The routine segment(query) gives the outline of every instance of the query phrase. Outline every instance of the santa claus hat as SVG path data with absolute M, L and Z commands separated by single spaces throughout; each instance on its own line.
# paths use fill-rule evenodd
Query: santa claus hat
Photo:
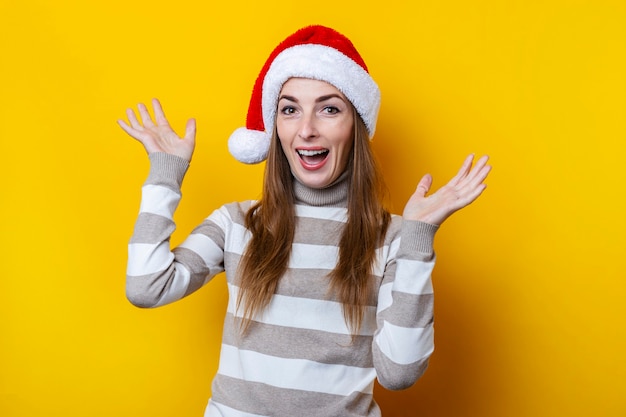
M 292 77 L 315 79 L 328 82 L 342 92 L 353 105 L 367 127 L 370 138 L 374 135 L 380 102 L 380 92 L 378 86 L 369 74 L 365 63 L 350 40 L 335 30 L 317 25 L 303 28 L 288 37 L 275 48 L 264 65 L 254 85 L 246 119 L 246 126 L 235 130 L 228 140 L 229 151 L 239 161 L 250 164 L 259 163 L 266 159 L 274 126 L 278 97 L 284 83 Z

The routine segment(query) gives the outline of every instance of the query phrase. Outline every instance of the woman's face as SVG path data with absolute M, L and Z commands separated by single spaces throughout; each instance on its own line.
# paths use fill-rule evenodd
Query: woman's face
M 278 102 L 276 127 L 283 151 L 286 156 L 293 174 L 301 183 L 312 188 L 322 188 L 328 186 L 340 176 L 346 168 L 353 144 L 353 130 L 354 120 L 352 106 L 343 94 L 332 85 L 323 81 L 301 78 L 291 78 L 283 85 Z

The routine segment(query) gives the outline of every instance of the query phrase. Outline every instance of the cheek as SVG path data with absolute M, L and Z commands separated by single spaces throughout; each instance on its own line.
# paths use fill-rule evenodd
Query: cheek
M 352 142 L 344 142 L 346 143 L 338 144 L 336 149 L 335 156 L 336 157 L 335 162 L 335 169 L 336 169 L 342 172 L 346 169 L 352 154 Z
M 353 131 L 351 125 L 349 128 L 345 128 L 339 146 L 341 155 L 342 163 L 346 164 L 349 157 L 353 148 L 354 136 Z
M 289 130 L 284 126 L 279 125 L 277 122 L 276 129 L 279 143 L 284 150 L 285 150 L 290 146 L 290 142 L 292 141 L 289 140 L 290 136 L 291 138 Z
M 293 159 L 294 158 L 294 154 L 291 150 L 290 146 L 290 142 L 286 140 L 282 140 L 279 135 L 277 139 L 277 145 L 280 149 L 281 158 L 283 158 L 289 165 L 292 170 L 294 162 Z M 278 131 L 277 134 L 278 135 Z
M 282 140 L 278 139 L 278 145 L 280 149 L 280 151 L 278 152 L 282 153 L 282 156 L 286 158 L 289 161 L 290 165 L 289 157 L 290 151 L 289 153 L 288 148 L 286 145 Z
M 341 161 L 342 168 L 344 168 L 347 166 L 349 159 L 351 155 L 352 148 L 352 144 L 351 142 L 346 144 L 342 150 Z

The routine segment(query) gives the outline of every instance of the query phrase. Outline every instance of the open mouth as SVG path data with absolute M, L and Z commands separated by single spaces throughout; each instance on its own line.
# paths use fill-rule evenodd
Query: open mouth
M 329 149 L 317 149 L 313 150 L 307 149 L 298 149 L 297 152 L 299 156 L 304 163 L 308 165 L 317 165 L 321 163 L 325 160 L 329 153 Z

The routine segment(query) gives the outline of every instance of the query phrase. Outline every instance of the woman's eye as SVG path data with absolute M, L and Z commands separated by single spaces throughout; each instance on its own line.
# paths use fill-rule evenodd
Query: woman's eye
M 324 108 L 324 112 L 328 114 L 335 114 L 339 112 L 339 109 L 336 107 L 332 106 L 328 106 Z
M 286 106 L 282 108 L 281 108 L 280 112 L 283 114 L 287 115 L 291 115 L 291 114 L 295 113 L 295 108 L 291 106 Z

